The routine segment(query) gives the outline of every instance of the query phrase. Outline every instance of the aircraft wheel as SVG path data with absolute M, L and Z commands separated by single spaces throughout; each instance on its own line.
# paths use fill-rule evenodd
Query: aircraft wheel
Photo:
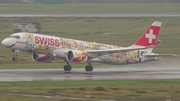
M 69 70 L 70 72 L 72 68 L 69 64 L 67 67 L 68 72 Z
M 89 66 L 89 71 L 93 71 L 93 67 L 91 66 Z
M 67 65 L 64 66 L 64 71 L 67 71 Z
M 85 69 L 87 71 L 92 71 L 93 69 L 93 67 L 91 66 L 86 66 Z
M 17 61 L 17 58 L 15 57 L 12 58 L 13 61 Z
M 86 66 L 85 69 L 87 71 L 89 71 L 89 66 Z
M 69 65 L 65 65 L 64 68 L 65 71 L 71 71 L 72 67 Z

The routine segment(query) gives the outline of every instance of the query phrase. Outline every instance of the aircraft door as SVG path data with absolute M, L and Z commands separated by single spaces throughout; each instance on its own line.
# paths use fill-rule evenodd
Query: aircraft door
M 26 33 L 25 35 L 25 39 L 27 43 L 26 47 L 26 51 L 31 51 L 32 48 L 34 48 L 34 42 L 33 44 L 34 40 L 34 37 L 32 33 Z

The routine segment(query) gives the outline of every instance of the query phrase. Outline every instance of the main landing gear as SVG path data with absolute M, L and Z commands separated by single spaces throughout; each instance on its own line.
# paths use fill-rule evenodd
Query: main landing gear
M 88 73 L 89 70 L 90 72 L 93 71 L 93 68 L 89 62 L 88 64 L 85 68 L 85 69 Z M 68 64 L 64 66 L 64 71 L 71 71 L 72 67 L 69 65 L 69 62 L 66 63 Z
M 67 71 L 71 71 L 72 68 L 69 64 L 69 62 L 66 63 L 68 64 L 64 66 L 64 70 Z
M 17 61 L 17 54 L 19 51 L 20 50 L 12 49 L 12 52 L 14 52 L 14 57 L 12 59 L 13 61 Z
M 85 70 L 88 71 L 93 71 L 93 68 L 90 63 L 87 64 L 89 65 L 85 67 Z

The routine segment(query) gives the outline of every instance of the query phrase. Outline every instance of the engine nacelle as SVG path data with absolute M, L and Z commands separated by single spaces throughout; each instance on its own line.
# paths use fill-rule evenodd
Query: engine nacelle
M 88 61 L 88 57 L 86 53 L 84 52 L 83 52 L 76 50 L 72 50 L 68 51 L 66 58 L 69 62 L 83 63 L 86 63 Z
M 44 63 L 50 63 L 53 59 L 54 61 L 54 57 L 47 55 L 40 54 L 34 53 L 32 53 L 32 58 L 35 62 L 36 61 Z

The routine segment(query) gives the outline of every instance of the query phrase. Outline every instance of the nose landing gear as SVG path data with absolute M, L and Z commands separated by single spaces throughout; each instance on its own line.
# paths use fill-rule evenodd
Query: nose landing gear
M 14 57 L 12 59 L 13 61 L 17 61 L 17 53 L 19 53 L 19 50 L 13 49 L 12 48 L 12 52 L 14 52 Z
M 17 57 L 13 57 L 12 59 L 13 61 L 17 61 Z

